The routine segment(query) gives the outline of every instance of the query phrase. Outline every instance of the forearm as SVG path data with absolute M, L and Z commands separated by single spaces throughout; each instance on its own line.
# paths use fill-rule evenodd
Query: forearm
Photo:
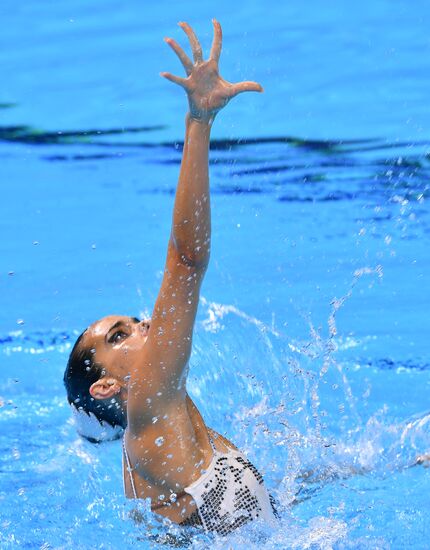
M 208 164 L 211 123 L 192 119 L 187 114 L 183 154 L 174 206 L 171 238 L 174 245 L 184 261 L 195 266 L 206 267 L 209 259 L 211 230 L 210 203 Z
M 181 87 L 187 92 L 190 111 L 198 121 L 187 117 L 187 124 L 183 155 L 179 180 L 175 201 L 171 242 L 187 264 L 206 267 L 209 258 L 210 246 L 210 207 L 208 173 L 208 160 L 210 131 L 211 121 L 214 117 L 230 100 L 241 92 L 252 91 L 262 92 L 262 87 L 257 83 L 248 81 L 232 84 L 221 77 L 218 68 L 222 42 L 222 32 L 220 24 L 214 19 L 214 37 L 209 58 L 204 62 L 201 46 L 193 30 L 187 23 L 182 22 L 178 23 L 188 36 L 193 54 L 193 62 L 174 39 L 166 38 L 166 42 L 174 51 L 184 67 L 187 77 L 183 78 L 166 72 L 160 74 Z

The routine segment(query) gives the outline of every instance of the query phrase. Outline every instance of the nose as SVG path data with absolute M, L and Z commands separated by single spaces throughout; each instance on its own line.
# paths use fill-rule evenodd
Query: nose
M 143 319 L 139 324 L 140 329 L 141 329 L 145 336 L 148 332 L 150 328 L 151 319 Z

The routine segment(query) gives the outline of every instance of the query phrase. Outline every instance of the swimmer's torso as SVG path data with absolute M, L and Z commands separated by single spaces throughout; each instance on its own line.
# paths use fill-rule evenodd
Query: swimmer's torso
M 132 469 L 133 480 L 138 498 L 150 499 L 153 510 L 179 524 L 197 510 L 192 496 L 184 492 L 185 488 L 198 480 L 211 463 L 213 452 L 207 428 L 198 410 L 188 396 L 183 406 L 177 405 L 174 410 L 174 415 L 169 426 L 168 418 L 160 423 L 158 419 L 144 430 L 136 440 L 127 435 L 125 442 Z M 210 430 L 214 446 L 220 452 L 236 449 L 230 441 Z M 125 459 L 123 472 L 126 497 L 134 497 Z

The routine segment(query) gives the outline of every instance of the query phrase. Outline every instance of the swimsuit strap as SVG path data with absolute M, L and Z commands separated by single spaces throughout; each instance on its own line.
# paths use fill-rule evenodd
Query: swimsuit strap
M 132 470 L 128 454 L 126 449 L 125 442 L 125 434 L 122 440 L 122 445 L 124 454 L 126 461 L 126 468 L 128 472 L 131 486 L 133 493 L 134 499 L 138 499 L 137 494 L 133 477 Z

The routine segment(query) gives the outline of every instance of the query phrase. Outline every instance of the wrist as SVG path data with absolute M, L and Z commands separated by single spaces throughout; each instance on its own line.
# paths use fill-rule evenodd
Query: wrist
M 193 113 L 189 112 L 188 112 L 186 116 L 186 123 L 198 124 L 205 127 L 210 128 L 211 128 L 212 125 L 214 121 L 216 115 L 214 114 L 206 115 L 208 114 L 202 115 L 197 115 Z

